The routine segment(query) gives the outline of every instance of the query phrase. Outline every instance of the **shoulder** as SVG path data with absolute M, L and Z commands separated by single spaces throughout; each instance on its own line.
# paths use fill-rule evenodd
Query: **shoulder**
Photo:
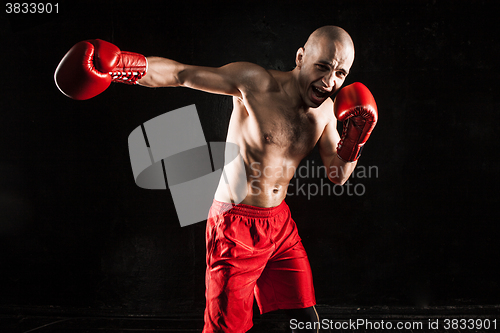
M 318 110 L 321 117 L 328 123 L 332 122 L 336 124 L 336 120 L 337 120 L 334 114 L 333 108 L 334 106 L 334 102 L 331 98 L 327 98 L 321 105 Z
M 272 72 L 256 64 L 248 62 L 235 62 L 227 65 L 228 69 L 234 72 L 238 77 L 241 85 L 244 90 L 255 91 L 271 90 L 276 89 L 280 86 Z

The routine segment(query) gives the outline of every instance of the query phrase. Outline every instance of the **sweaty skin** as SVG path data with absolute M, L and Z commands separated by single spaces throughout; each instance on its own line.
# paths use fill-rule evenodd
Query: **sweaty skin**
M 333 100 L 329 97 L 341 88 L 354 60 L 354 47 L 348 34 L 339 27 L 327 26 L 316 30 L 309 38 L 305 46 L 298 50 L 296 56 L 296 66 L 292 71 L 284 72 L 266 69 L 251 63 L 237 62 L 218 68 L 185 65 L 172 60 L 158 57 L 148 57 L 149 68 L 147 74 L 138 82 L 145 87 L 187 87 L 207 92 L 233 96 L 234 107 L 229 124 L 227 140 L 239 146 L 244 165 L 234 164 L 227 168 L 215 195 L 215 199 L 224 202 L 236 202 L 261 207 L 276 207 L 285 199 L 289 183 L 301 160 L 318 144 L 321 157 L 326 168 L 329 179 L 336 184 L 343 184 L 355 168 L 356 162 L 345 162 L 338 158 L 336 150 L 340 137 L 336 127 L 337 121 L 333 113 Z M 236 184 L 238 171 L 246 170 L 246 184 Z M 239 198 L 234 189 L 243 186 L 248 190 L 245 198 Z M 232 191 L 226 183 L 232 184 Z

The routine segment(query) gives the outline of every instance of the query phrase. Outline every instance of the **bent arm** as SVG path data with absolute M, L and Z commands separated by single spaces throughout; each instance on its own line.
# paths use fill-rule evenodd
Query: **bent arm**
M 248 77 L 258 70 L 258 66 L 253 64 L 240 62 L 230 64 L 217 68 L 187 65 L 169 59 L 158 57 L 148 57 L 148 70 L 146 75 L 138 81 L 138 84 L 149 87 L 186 87 L 211 93 L 235 96 L 241 97 L 243 91 Z
M 318 144 L 320 155 L 325 166 L 327 168 L 329 180 L 336 184 L 343 185 L 348 179 L 354 170 L 357 164 L 357 161 L 353 162 L 347 162 L 339 158 L 337 154 L 337 146 L 340 140 L 340 136 L 337 130 L 337 120 L 332 112 L 331 119 L 325 128 L 319 140 Z

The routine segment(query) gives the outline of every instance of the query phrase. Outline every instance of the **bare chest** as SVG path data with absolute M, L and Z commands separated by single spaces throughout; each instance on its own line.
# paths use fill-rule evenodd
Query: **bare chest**
M 275 105 L 270 108 L 265 107 L 256 114 L 256 126 L 255 130 L 264 149 L 269 148 L 276 148 L 290 155 L 307 155 L 319 139 L 324 125 L 317 113 L 278 106 Z
M 244 100 L 233 98 L 235 108 L 233 113 L 229 131 L 228 139 L 239 143 L 255 152 L 267 154 L 272 152 L 273 156 L 285 156 L 301 159 L 311 151 L 319 139 L 329 118 L 319 108 L 306 110 L 295 108 L 280 94 L 264 94 L 266 95 L 250 96 Z

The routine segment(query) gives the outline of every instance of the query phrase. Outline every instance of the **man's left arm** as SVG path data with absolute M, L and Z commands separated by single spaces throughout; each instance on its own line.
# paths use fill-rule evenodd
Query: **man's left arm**
M 337 184 L 344 184 L 354 170 L 363 148 L 378 120 L 378 110 L 374 99 L 367 87 L 357 82 L 343 88 L 338 94 L 333 105 L 333 114 L 324 131 L 319 141 L 319 150 L 324 164 L 328 171 L 328 178 L 333 182 Z M 343 127 L 342 136 L 340 136 L 336 128 L 337 119 L 343 122 Z
M 340 136 L 337 130 L 337 120 L 333 114 L 333 108 L 332 110 L 330 119 L 325 128 L 319 140 L 318 145 L 319 150 L 323 163 L 327 170 L 327 175 L 329 180 L 336 184 L 343 185 L 348 179 L 356 167 L 357 161 L 353 162 L 347 162 L 340 159 L 337 154 L 337 146 L 340 141 Z

